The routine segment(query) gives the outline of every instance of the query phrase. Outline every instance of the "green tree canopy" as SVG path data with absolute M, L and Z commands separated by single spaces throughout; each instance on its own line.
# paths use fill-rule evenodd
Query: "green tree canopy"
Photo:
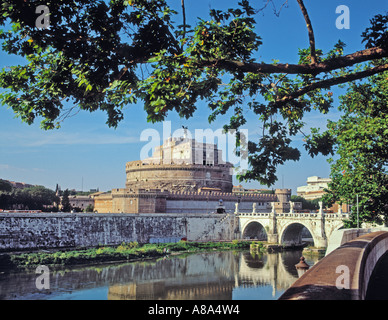
M 240 180 L 258 180 L 261 184 L 272 185 L 277 179 L 275 169 L 286 161 L 300 159 L 300 150 L 291 146 L 292 138 L 302 129 L 304 114 L 314 109 L 327 114 L 333 103 L 331 87 L 367 77 L 387 70 L 387 14 L 380 14 L 374 17 L 362 36 L 365 46 L 358 51 L 344 55 L 345 42 L 339 41 L 326 53 L 315 47 L 314 33 L 307 9 L 302 0 L 297 0 L 302 14 L 295 19 L 305 19 L 308 32 L 308 46 L 299 50 L 299 63 L 261 62 L 258 48 L 263 45 L 261 37 L 257 32 L 255 16 L 261 8 L 256 6 L 258 1 L 241 0 L 227 10 L 212 9 L 192 26 L 187 24 L 184 1 L 152 0 L 116 0 L 106 1 L 84 0 L 64 0 L 46 2 L 50 12 L 49 28 L 37 28 L 36 6 L 44 1 L 5 0 L 0 7 L 0 25 L 11 23 L 11 28 L 1 33 L 3 51 L 24 57 L 27 63 L 5 69 L 0 73 L 0 87 L 7 89 L 0 97 L 3 103 L 12 108 L 18 117 L 30 124 L 37 118 L 43 118 L 41 124 L 44 129 L 56 128 L 74 109 L 107 111 L 107 125 L 115 127 L 123 118 L 122 107 L 142 100 L 150 122 L 162 121 L 170 111 L 174 111 L 184 118 L 190 118 L 195 110 L 197 101 L 205 101 L 209 108 L 209 123 L 230 110 L 234 110 L 234 114 L 224 128 L 238 130 L 247 122 L 243 110 L 253 110 L 262 124 L 263 132 L 260 138 L 248 142 L 248 161 L 251 169 L 239 176 Z M 178 10 L 184 19 L 177 21 Z
M 23 192 L 27 194 L 30 199 L 30 209 L 34 208 L 35 209 L 42 209 L 44 205 L 53 205 L 53 203 L 58 203 L 59 199 L 56 195 L 55 191 L 52 190 L 44 187 L 45 186 L 35 186 L 29 188 L 23 189 Z
M 11 189 L 0 191 L 0 209 L 12 209 L 15 207 L 23 209 L 36 210 L 46 210 L 46 206 L 51 206 L 55 203 L 59 203 L 59 199 L 56 195 L 55 191 L 49 189 L 42 186 L 35 186 L 27 188 L 22 189 L 14 188 L 13 189 L 11 185 Z
M 344 113 L 338 122 L 329 121 L 327 132 L 319 133 L 317 129 L 309 141 L 314 147 L 315 152 L 322 148 L 336 157 L 330 158 L 331 166 L 331 175 L 332 181 L 329 185 L 329 193 L 324 197 L 329 201 L 335 201 L 347 203 L 353 205 L 353 212 L 356 213 L 357 195 L 359 199 L 359 222 L 388 222 L 388 109 L 387 105 L 388 97 L 388 71 L 371 77 L 367 82 L 351 84 L 346 94 L 341 97 L 341 109 Z M 356 216 L 354 213 L 351 220 L 351 225 L 356 226 Z
M 12 190 L 12 186 L 8 181 L 1 179 L 0 180 L 0 191 L 4 191 L 9 192 Z
M 320 197 L 319 199 L 307 200 L 301 196 L 292 195 L 291 197 L 291 201 L 294 202 L 301 202 L 302 204 L 302 209 L 314 210 L 318 210 L 319 208 L 319 203 L 320 201 L 324 202 L 323 201 Z M 326 203 L 323 203 L 324 206 L 326 206 Z
M 68 189 L 66 189 L 63 193 L 62 200 L 61 198 L 62 211 L 66 212 L 70 212 L 72 208 L 70 202 L 69 197 L 70 193 Z

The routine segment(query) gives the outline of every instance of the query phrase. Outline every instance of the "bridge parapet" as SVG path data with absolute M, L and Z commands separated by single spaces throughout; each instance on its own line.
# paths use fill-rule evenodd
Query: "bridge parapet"
M 270 213 L 259 213 L 255 212 L 257 213 L 238 213 L 237 216 L 240 217 L 269 217 Z
M 330 253 L 311 268 L 288 289 L 283 294 L 279 299 L 282 300 L 363 300 L 366 296 L 370 277 L 378 261 L 388 250 L 388 232 L 384 231 L 377 231 L 361 236 L 344 244 Z
M 348 219 L 350 218 L 350 214 L 346 213 L 340 213 L 342 214 L 334 213 L 325 213 L 324 216 L 325 218 L 336 219 Z
M 310 213 L 302 212 L 294 212 L 292 213 L 276 213 L 276 217 L 279 218 L 320 218 L 319 213 L 309 212 Z M 240 217 L 269 217 L 271 213 L 269 212 L 264 212 L 266 213 L 260 212 L 252 212 L 250 213 L 238 213 L 239 218 Z M 341 213 L 343 214 L 333 213 L 324 213 L 323 216 L 326 219 L 349 219 L 349 214 Z

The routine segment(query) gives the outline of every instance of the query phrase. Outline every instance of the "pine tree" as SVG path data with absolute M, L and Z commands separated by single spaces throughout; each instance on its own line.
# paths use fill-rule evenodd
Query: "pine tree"
M 69 191 L 67 188 L 63 193 L 61 204 L 62 204 L 62 211 L 66 212 L 70 212 L 72 208 L 70 204 L 69 197 Z

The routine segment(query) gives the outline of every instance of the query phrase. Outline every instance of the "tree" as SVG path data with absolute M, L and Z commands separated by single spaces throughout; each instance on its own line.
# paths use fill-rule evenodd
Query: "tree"
M 70 212 L 72 208 L 69 199 L 69 191 L 67 188 L 63 193 L 62 199 L 61 201 L 62 207 L 62 211 L 66 212 Z
M 87 212 L 93 212 L 94 210 L 94 206 L 91 204 L 89 204 L 85 209 L 84 211 Z
M 307 9 L 302 0 L 297 0 L 307 27 L 309 48 L 299 49 L 299 64 L 274 62 L 270 63 L 259 62 L 258 48 L 262 45 L 261 37 L 255 32 L 255 15 L 261 8 L 254 8 L 255 1 L 242 0 L 234 7 L 224 11 L 211 9 L 209 20 L 199 19 L 194 27 L 187 25 L 184 0 L 179 8 L 173 8 L 174 1 L 160 0 L 113 0 L 109 1 L 67 0 L 50 2 L 50 27 L 42 30 L 36 27 L 36 2 L 8 0 L 0 7 L 0 25 L 10 21 L 13 28 L 1 34 L 4 51 L 26 57 L 27 65 L 15 66 L 0 73 L 0 86 L 9 90 L 0 95 L 3 103 L 11 107 L 22 120 L 30 124 L 38 117 L 42 117 L 42 128 L 49 129 L 59 127 L 62 121 L 77 108 L 90 111 L 102 110 L 107 112 L 107 125 L 115 127 L 123 118 L 122 107 L 142 100 L 150 122 L 162 121 L 170 110 L 185 118 L 191 117 L 196 109 L 195 104 L 200 100 L 206 101 L 210 109 L 209 123 L 233 108 L 234 112 L 224 130 L 238 130 L 247 122 L 243 110 L 251 109 L 262 123 L 263 132 L 258 141 L 248 141 L 248 161 L 251 169 L 237 177 L 241 180 L 256 180 L 269 186 L 277 180 L 276 168 L 287 160 L 299 160 L 301 151 L 291 146 L 292 138 L 303 128 L 303 116 L 313 108 L 327 114 L 333 103 L 331 87 L 370 77 L 388 69 L 386 58 L 388 54 L 387 15 L 377 14 L 362 35 L 366 48 L 344 55 L 345 42 L 339 41 L 325 54 L 315 46 L 315 36 Z M 177 10 L 182 12 L 183 24 L 173 22 Z M 241 141 L 236 140 L 236 151 L 240 153 Z M 74 105 L 66 110 L 66 101 Z
M 3 191 L 8 192 L 12 191 L 12 186 L 8 181 L 1 179 L 0 180 L 0 191 Z
M 329 121 L 327 132 L 319 133 L 317 128 L 309 140 L 315 151 L 322 149 L 336 156 L 337 159 L 330 158 L 331 168 L 331 177 L 332 181 L 329 185 L 328 192 L 324 197 L 331 202 L 337 201 L 351 204 L 353 208 L 353 213 L 349 226 L 356 226 L 356 215 L 357 195 L 359 200 L 359 222 L 388 222 L 388 111 L 387 103 L 388 97 L 388 71 L 371 77 L 369 81 L 361 83 L 352 83 L 345 95 L 341 96 L 341 108 L 343 115 L 338 122 Z
M 47 207 L 51 206 L 55 203 L 59 203 L 59 198 L 56 196 L 55 191 L 46 188 L 42 186 L 34 186 L 24 189 L 12 188 L 12 186 L 10 190 L 0 192 L 0 208 L 7 209 L 11 209 L 16 208 L 34 210 L 46 210 Z
M 301 202 L 302 204 L 302 208 L 305 209 L 314 210 L 318 210 L 319 208 L 319 202 L 323 200 L 322 199 L 318 199 L 308 200 L 300 196 L 291 195 L 291 201 L 294 202 Z M 324 206 L 326 206 L 326 203 L 323 203 Z
M 24 194 L 25 193 L 29 203 L 28 205 L 29 209 L 43 210 L 47 206 L 53 206 L 54 203 L 58 203 L 59 199 L 56 195 L 55 191 L 52 190 L 44 187 L 45 186 L 36 186 L 24 189 L 23 190 Z

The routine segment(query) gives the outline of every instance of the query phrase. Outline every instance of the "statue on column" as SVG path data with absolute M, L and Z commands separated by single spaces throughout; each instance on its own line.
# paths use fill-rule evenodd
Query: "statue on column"
M 252 213 L 256 213 L 256 203 L 254 202 L 253 204 Z
M 276 215 L 275 206 L 275 202 L 271 202 L 271 208 L 272 206 L 271 215 Z
M 271 202 L 272 210 L 269 216 L 269 228 L 267 234 L 268 242 L 271 243 L 278 243 L 277 224 L 276 212 L 275 207 L 275 202 Z
M 237 201 L 235 204 L 235 212 L 233 213 L 237 214 L 238 212 L 239 207 L 238 209 L 238 207 L 239 205 Z
M 289 200 L 290 206 L 290 214 L 294 213 L 294 202 L 290 201 Z
M 323 202 L 321 201 L 318 202 L 319 206 L 319 213 L 322 214 L 323 214 Z

